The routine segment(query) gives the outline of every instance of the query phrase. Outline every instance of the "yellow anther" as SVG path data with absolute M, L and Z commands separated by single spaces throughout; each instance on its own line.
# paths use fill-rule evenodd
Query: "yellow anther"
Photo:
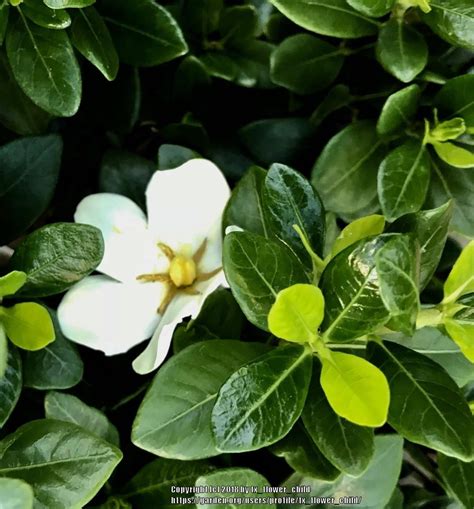
M 177 255 L 179 256 L 175 256 L 171 262 L 169 270 L 169 276 L 171 280 L 177 288 L 184 287 L 188 286 L 193 284 L 196 279 L 197 275 L 197 271 L 196 264 L 192 259 L 181 255 Z

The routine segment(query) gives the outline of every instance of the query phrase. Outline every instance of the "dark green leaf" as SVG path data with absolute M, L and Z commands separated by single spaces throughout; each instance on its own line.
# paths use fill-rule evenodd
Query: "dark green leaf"
M 326 96 L 312 114 L 310 120 L 313 126 L 317 127 L 332 113 L 350 104 L 353 98 L 348 87 L 342 84 L 338 84 L 331 88 Z
M 177 145 L 162 144 L 158 152 L 158 169 L 165 170 L 176 168 L 190 160 L 200 157 L 198 153 L 188 148 Z
M 257 12 L 253 6 L 245 5 L 240 5 L 227 8 L 223 10 L 220 17 L 219 30 L 223 40 L 227 46 L 237 46 L 243 41 L 253 38 L 258 35 L 259 28 Z
M 43 2 L 39 2 L 35 0 L 23 0 L 21 7 L 23 14 L 32 21 L 38 25 L 48 29 L 64 29 L 70 26 L 72 20 L 66 10 L 53 10 L 46 6 Z
M 56 135 L 18 139 L 0 148 L 0 216 L 8 219 L 8 221 L 2 221 L 0 228 L 0 244 L 5 244 L 17 237 L 33 224 L 36 219 L 44 212 L 53 196 L 59 172 L 62 152 L 62 139 Z
M 103 0 L 100 4 L 100 12 L 108 24 L 120 58 L 123 62 L 138 66 L 154 66 L 174 59 L 186 53 L 188 48 L 178 24 L 166 9 L 152 0 L 137 0 L 131 3 L 127 0 Z
M 271 79 L 275 83 L 299 94 L 311 94 L 329 86 L 336 78 L 342 66 L 344 59 L 341 49 L 313 36 L 306 34 L 298 34 L 284 40 L 272 55 L 271 62 Z
M 360 12 L 368 16 L 375 17 L 379 17 L 383 16 L 389 12 L 392 8 L 396 0 L 347 0 L 348 4 Z
M 287 434 L 301 414 L 311 378 L 312 356 L 310 351 L 298 345 L 291 345 L 275 349 L 249 364 L 236 371 L 222 386 L 212 412 L 212 428 L 218 450 L 222 452 L 241 452 L 255 450 L 275 443 Z
M 171 359 L 157 374 L 139 410 L 133 426 L 132 435 L 133 443 L 141 448 L 163 457 L 187 460 L 205 458 L 219 454 L 214 443 L 210 427 L 211 413 L 220 388 L 227 378 L 243 365 L 258 357 L 266 351 L 265 344 L 215 340 L 214 341 L 200 342 L 187 348 Z
M 87 225 L 68 223 L 57 223 L 48 225 L 27 236 L 19 245 L 10 261 L 11 268 L 15 270 L 21 270 L 27 274 L 28 278 L 26 283 L 17 294 L 30 297 L 38 297 L 52 295 L 62 292 L 92 272 L 99 264 L 102 259 L 104 249 L 102 235 L 97 228 Z
M 418 141 L 409 141 L 390 152 L 380 165 L 377 181 L 379 199 L 385 217 L 391 222 L 406 214 L 419 211 L 424 203 L 430 182 L 431 170 L 431 165 L 429 156 L 425 146 Z
M 467 463 L 459 460 L 442 454 L 438 454 L 438 463 L 441 476 L 446 483 L 449 491 L 466 509 L 468 509 L 474 506 L 474 493 L 472 489 L 474 482 L 474 462 Z
M 322 198 L 325 208 L 338 214 L 351 214 L 369 206 L 377 197 L 376 180 L 376 174 L 384 153 L 382 142 L 378 139 L 375 127 L 371 122 L 361 121 L 350 125 L 334 136 L 325 147 L 314 166 L 312 174 L 312 183 L 316 190 Z
M 378 24 L 374 21 L 355 10 L 347 4 L 346 0 L 270 0 L 282 13 L 295 23 L 311 31 L 324 35 L 342 38 L 355 38 L 362 37 L 376 33 Z
M 94 4 L 96 0 L 43 0 L 45 4 L 49 7 L 53 9 L 79 8 L 83 8 Z
M 33 509 L 34 497 L 32 488 L 26 483 L 17 479 L 0 478 L 0 498 L 2 505 L 2 509 Z
M 0 6 L 0 47 L 3 43 L 8 23 L 9 15 L 9 5 L 7 2 L 3 2 Z
M 390 384 L 391 394 L 388 422 L 396 431 L 409 440 L 468 462 L 474 458 L 474 419 L 468 406 L 459 389 L 443 368 L 426 356 L 396 344 L 387 342 L 383 344 L 370 343 L 368 351 L 369 359 L 385 373 Z
M 372 457 L 374 449 L 374 434 L 372 429 L 355 425 L 337 415 L 329 404 L 320 383 L 321 365 L 316 359 L 313 364 L 313 372 L 312 379 L 302 416 L 305 426 L 315 445 L 334 466 L 348 475 L 359 476 L 365 471 Z
M 400 90 L 389 96 L 384 105 L 377 123 L 377 132 L 383 136 L 392 134 L 403 128 L 407 127 L 417 112 L 421 91 L 419 86 L 414 84 Z
M 447 81 L 436 96 L 434 101 L 436 106 L 439 108 L 441 113 L 454 117 L 462 117 L 465 121 L 468 127 L 474 126 L 474 75 L 470 74 L 466 74 Z
M 82 90 L 80 69 L 65 30 L 49 30 L 30 22 L 19 9 L 19 16 L 9 26 L 6 39 L 6 46 L 8 58 L 15 78 L 25 93 L 32 101 L 43 109 L 55 116 L 66 117 L 74 115 L 78 110 L 81 99 Z
M 428 48 L 425 39 L 418 31 L 407 24 L 402 20 L 394 18 L 384 25 L 381 30 L 377 41 L 376 52 L 378 60 L 387 71 L 403 82 L 407 83 L 413 80 L 426 66 L 428 58 Z
M 42 508 L 69 509 L 86 505 L 96 494 L 105 483 L 123 456 L 118 449 L 74 424 L 46 419 L 30 422 L 22 426 L 14 433 L 9 435 L 0 442 L 0 476 L 21 479 L 29 483 L 33 487 L 35 498 L 35 507 Z
M 302 266 L 285 245 L 269 241 L 263 237 L 249 232 L 235 232 L 227 235 L 224 241 L 224 248 L 223 257 L 225 274 L 235 297 L 249 321 L 264 330 L 268 330 L 267 315 L 279 291 L 298 283 L 309 283 L 308 279 Z
M 72 13 L 71 41 L 76 49 L 88 60 L 99 69 L 102 74 L 109 80 L 114 80 L 117 76 L 119 65 L 118 56 L 106 25 L 103 20 L 94 7 L 88 7 L 83 9 L 79 9 Z
M 10 344 L 8 347 L 8 358 L 5 372 L 3 377 L 0 378 L 0 429 L 4 426 L 16 405 L 19 399 L 22 387 L 22 365 L 20 356 L 16 347 Z

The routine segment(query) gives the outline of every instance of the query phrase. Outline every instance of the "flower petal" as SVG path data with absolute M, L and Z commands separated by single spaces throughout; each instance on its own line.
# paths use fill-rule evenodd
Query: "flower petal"
M 123 282 L 134 281 L 137 275 L 148 273 L 160 272 L 167 269 L 165 257 L 161 253 L 152 240 L 147 230 L 146 218 L 142 210 L 130 199 L 120 195 L 108 193 L 101 193 L 88 196 L 79 203 L 74 217 L 76 222 L 93 225 L 100 229 L 104 238 L 105 248 L 104 257 L 97 270 L 113 278 Z
M 146 194 L 149 224 L 149 228 L 156 239 L 168 245 L 173 249 L 179 251 L 188 245 L 194 253 L 216 224 L 220 225 L 223 212 L 230 195 L 230 189 L 223 175 L 217 166 L 208 160 L 200 159 L 194 159 L 175 169 L 155 172 L 148 186 Z
M 63 333 L 70 339 L 75 342 L 103 352 L 107 355 L 114 355 L 126 352 L 131 348 L 151 336 L 158 325 L 160 317 L 157 312 L 165 290 L 164 285 L 160 283 L 130 283 L 126 284 L 118 282 L 105 276 L 92 276 L 86 278 L 71 288 L 63 298 L 58 310 L 58 319 Z

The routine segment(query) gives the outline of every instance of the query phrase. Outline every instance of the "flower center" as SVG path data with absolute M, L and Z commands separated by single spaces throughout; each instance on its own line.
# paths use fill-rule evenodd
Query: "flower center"
M 171 261 L 169 269 L 169 276 L 174 285 L 178 288 L 189 286 L 195 282 L 197 275 L 197 269 L 195 261 L 191 258 L 186 257 L 182 255 L 176 255 Z

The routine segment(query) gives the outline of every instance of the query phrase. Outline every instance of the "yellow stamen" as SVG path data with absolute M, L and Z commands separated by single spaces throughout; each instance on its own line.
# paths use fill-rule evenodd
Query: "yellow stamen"
M 172 261 L 175 256 L 175 254 L 174 252 L 170 247 L 163 243 L 158 243 L 158 247 L 169 260 Z
M 137 281 L 150 282 L 170 282 L 170 278 L 168 274 L 143 274 L 136 277 Z
M 208 273 L 202 273 L 197 276 L 196 281 L 197 282 L 201 282 L 209 280 L 211 278 L 219 273 L 222 269 L 222 267 L 220 267 Z
M 197 273 L 197 269 L 196 264 L 193 259 L 180 255 L 175 256 L 171 262 L 169 270 L 169 276 L 174 285 L 178 288 L 189 286 L 193 284 L 196 279 Z

